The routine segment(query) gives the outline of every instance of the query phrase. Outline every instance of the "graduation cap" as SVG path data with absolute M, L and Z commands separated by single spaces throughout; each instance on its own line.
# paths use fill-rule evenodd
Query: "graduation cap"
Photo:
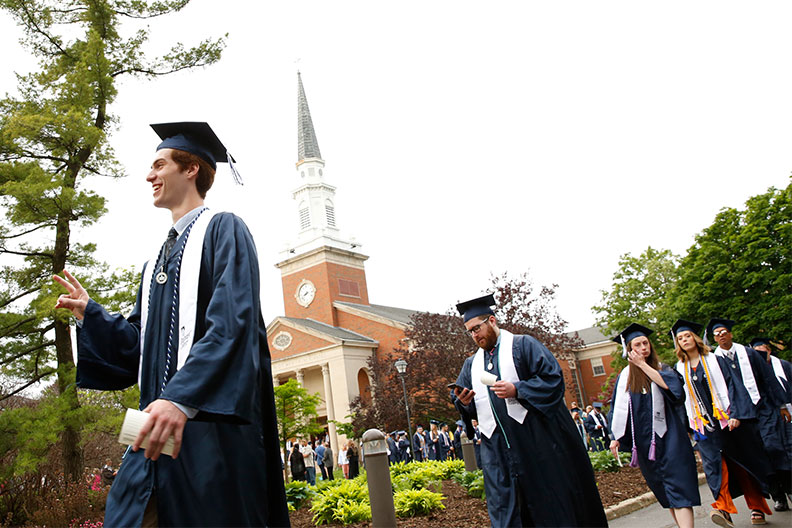
M 681 332 L 685 331 L 689 331 L 697 335 L 699 334 L 704 325 L 694 322 L 682 319 L 678 319 L 672 327 L 670 332 L 672 337 L 672 341 L 676 344 L 676 336 Z
M 457 304 L 456 306 L 458 311 L 463 318 L 464 322 L 466 322 L 475 317 L 483 315 L 494 315 L 494 311 L 490 308 L 496 304 L 493 294 L 488 294 L 481 297 Z
M 464 427 L 464 422 L 462 420 L 458 420 L 454 423 L 459 426 Z
M 643 336 L 647 337 L 654 332 L 650 329 L 637 323 L 631 323 L 631 324 L 611 340 L 622 345 L 623 351 L 623 357 L 627 357 L 627 344 L 637 337 Z
M 597 409 L 601 409 L 603 405 L 602 402 L 594 402 L 593 401 L 592 406 Z
M 438 421 L 434 419 L 430 419 L 430 424 L 437 425 L 440 423 Z
M 754 349 L 758 346 L 765 345 L 770 346 L 771 342 L 769 338 L 763 337 L 754 337 L 750 342 L 749 346 Z
M 236 184 L 242 184 L 241 178 L 234 165 L 235 161 L 207 122 L 175 122 L 171 123 L 150 124 L 152 128 L 163 141 L 158 145 L 157 150 L 167 148 L 185 151 L 195 155 L 207 162 L 215 171 L 218 163 L 228 163 Z

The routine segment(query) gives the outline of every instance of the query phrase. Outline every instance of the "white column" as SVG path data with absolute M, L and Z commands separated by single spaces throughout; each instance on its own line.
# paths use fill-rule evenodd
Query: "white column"
M 279 378 L 277 377 L 273 377 L 273 387 L 278 387 L 280 384 Z
M 329 364 L 323 364 L 321 368 L 323 377 L 325 397 L 325 401 L 327 413 L 328 425 L 328 429 L 331 447 L 335 458 L 334 465 L 335 466 L 339 451 L 338 450 L 338 442 L 336 428 L 336 424 L 330 420 L 335 420 L 335 415 L 333 401 Z
M 296 372 L 296 379 L 300 386 L 304 388 L 304 374 L 302 369 L 297 369 Z

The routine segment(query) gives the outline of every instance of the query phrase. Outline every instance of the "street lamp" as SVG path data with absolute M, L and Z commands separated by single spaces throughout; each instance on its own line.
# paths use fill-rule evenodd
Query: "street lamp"
M 404 359 L 400 358 L 395 363 L 395 367 L 400 376 L 403 389 L 404 398 L 408 427 L 408 433 L 409 435 L 408 440 L 409 452 L 414 460 L 413 451 L 413 447 L 412 443 L 413 437 L 411 426 L 409 406 L 407 396 L 405 381 L 404 377 L 408 363 Z

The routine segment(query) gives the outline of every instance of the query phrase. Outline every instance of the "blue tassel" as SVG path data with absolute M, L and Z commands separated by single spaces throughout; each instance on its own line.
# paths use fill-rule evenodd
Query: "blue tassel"
M 637 449 L 633 444 L 632 451 L 631 459 L 628 466 L 632 467 L 637 467 L 639 466 L 638 462 L 637 453 Z
M 693 436 L 695 441 L 699 442 L 707 439 L 707 436 L 706 436 L 698 431 L 694 431 L 694 435 Z

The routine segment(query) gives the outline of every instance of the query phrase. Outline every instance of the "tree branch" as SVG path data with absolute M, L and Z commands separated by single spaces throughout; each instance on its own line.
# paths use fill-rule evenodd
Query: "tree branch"
M 51 369 L 35 376 L 34 378 L 24 385 L 5 395 L 0 396 L 0 402 L 10 397 L 15 395 L 44 378 L 55 373 L 56 371 L 55 369 Z
M 36 346 L 25 350 L 9 358 L 4 358 L 1 362 L 0 360 L 0 365 L 5 365 L 10 363 L 28 354 L 32 353 L 50 346 L 54 345 L 56 343 L 53 341 L 49 341 Z
M 55 227 L 55 223 L 45 223 L 37 226 L 27 231 L 11 235 L 0 235 L 0 239 L 11 239 L 21 237 L 46 227 Z

